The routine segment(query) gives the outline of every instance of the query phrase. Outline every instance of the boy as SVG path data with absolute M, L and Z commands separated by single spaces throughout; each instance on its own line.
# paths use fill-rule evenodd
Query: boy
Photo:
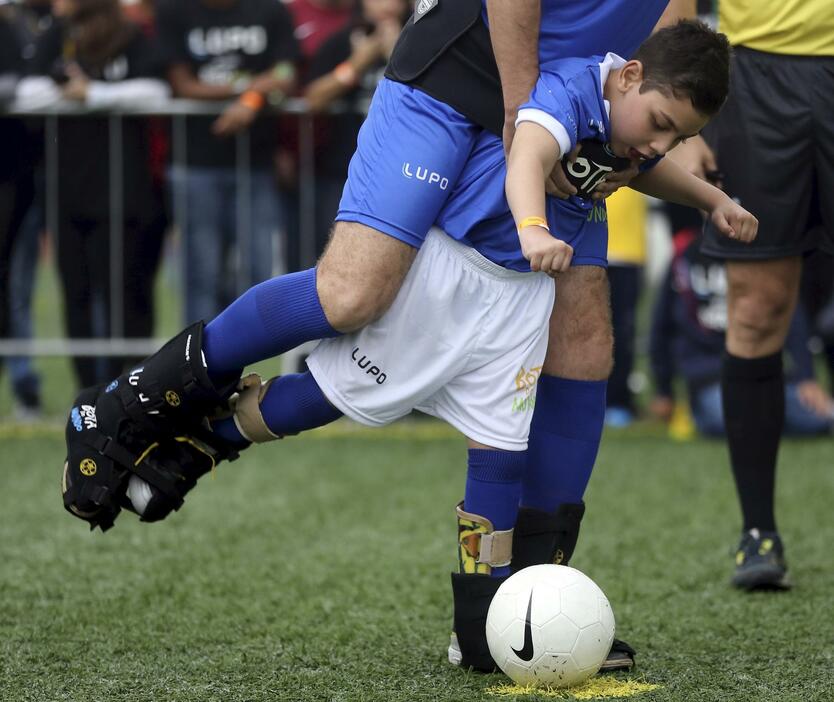
M 95 398 L 95 407 L 73 409 L 79 420 L 67 427 L 70 461 L 65 472 L 65 504 L 101 524 L 96 508 L 103 509 L 109 526 L 122 503 L 151 521 L 168 515 L 210 462 L 198 457 L 173 497 L 151 481 L 153 489 L 116 469 L 106 504 L 76 500 L 79 458 L 89 421 L 98 434 L 116 429 L 115 444 L 125 426 L 135 429 L 129 437 L 138 467 L 151 456 L 166 457 L 170 439 L 154 451 L 139 451 L 158 436 L 189 435 L 224 450 L 280 437 L 324 424 L 344 414 L 366 424 L 383 425 L 418 408 L 447 420 L 467 436 L 470 452 L 464 501 L 458 508 L 460 573 L 453 574 L 456 637 L 449 655 L 457 662 L 486 670 L 493 669 L 482 626 L 492 595 L 509 572 L 531 563 L 533 546 L 513 539 L 536 383 L 546 345 L 546 324 L 555 293 L 550 278 L 574 265 L 605 265 L 606 233 L 604 206 L 578 196 L 566 202 L 545 198 L 544 182 L 558 160 L 583 139 L 585 152 L 570 169 L 586 195 L 602 175 L 629 159 L 646 160 L 646 171 L 632 183 L 637 189 L 709 211 L 713 224 L 729 235 L 747 242 L 756 235 L 756 219 L 718 190 L 666 162 L 655 162 L 684 137 L 699 132 L 727 95 L 729 51 L 726 40 L 699 23 L 687 22 L 654 34 L 628 63 L 611 53 L 602 59 L 569 59 L 546 65 L 530 100 L 519 112 L 518 129 L 506 168 L 501 140 L 483 133 L 434 230 L 419 254 L 392 308 L 377 322 L 356 333 L 322 342 L 308 360 L 310 373 L 278 378 L 264 385 L 250 375 L 238 384 L 242 366 L 271 355 L 255 329 L 242 324 L 256 309 L 268 326 L 270 281 L 249 291 L 207 326 L 193 325 L 137 369 Z M 237 389 L 228 418 L 213 420 L 211 435 L 198 425 Z M 403 169 L 432 187 L 443 187 L 442 177 L 403 163 Z M 175 450 L 195 444 L 180 440 Z M 585 485 L 589 476 L 571 477 Z

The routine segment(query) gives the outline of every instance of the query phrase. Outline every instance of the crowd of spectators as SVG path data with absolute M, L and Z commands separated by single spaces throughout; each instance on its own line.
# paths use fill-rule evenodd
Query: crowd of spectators
M 0 106 L 13 105 L 18 113 L 52 109 L 63 113 L 57 123 L 56 210 L 49 237 L 62 288 L 67 338 L 152 337 L 154 326 L 153 289 L 166 235 L 177 211 L 184 322 L 210 318 L 254 283 L 300 265 L 298 199 L 299 153 L 296 118 L 277 115 L 286 97 L 308 97 L 312 112 L 323 113 L 336 100 L 347 105 L 338 115 L 317 115 L 314 136 L 316 250 L 321 250 L 333 219 L 364 109 L 411 8 L 409 0 L 149 0 L 127 3 L 116 0 L 0 0 Z M 0 129 L 0 338 L 30 336 L 33 269 L 45 231 L 44 122 L 42 118 L 4 117 Z M 163 111 L 172 97 L 206 102 L 214 108 L 185 118 L 184 149 L 174 155 L 171 119 L 125 114 L 120 121 L 120 159 L 113 159 L 110 112 Z M 18 407 L 36 412 L 39 404 L 38 376 L 26 358 L 8 363 Z M 87 386 L 118 374 L 125 358 L 81 356 L 72 359 L 78 385 Z M 118 296 L 110 295 L 113 266 L 121 266 L 123 284 Z M 121 263 L 110 254 L 114 227 L 121 231 Z M 117 189 L 123 217 L 114 223 L 111 187 Z M 111 310 L 111 300 L 121 301 L 121 310 Z M 121 320 L 121 329 L 110 328 L 113 320 Z

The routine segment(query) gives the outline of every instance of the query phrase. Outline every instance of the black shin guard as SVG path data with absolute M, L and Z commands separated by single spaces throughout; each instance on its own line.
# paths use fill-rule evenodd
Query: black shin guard
M 512 571 L 516 572 L 528 566 L 550 563 L 568 565 L 574 551 L 578 538 L 580 524 L 586 507 L 583 503 L 561 505 L 555 514 L 536 509 L 522 507 L 519 511 L 513 537 Z
M 461 666 L 465 668 L 470 667 L 481 672 L 494 672 L 496 665 L 489 651 L 486 636 L 486 620 L 490 604 L 497 590 L 507 577 L 495 578 L 488 575 L 456 573 L 451 573 L 454 608 L 453 623 L 461 653 Z

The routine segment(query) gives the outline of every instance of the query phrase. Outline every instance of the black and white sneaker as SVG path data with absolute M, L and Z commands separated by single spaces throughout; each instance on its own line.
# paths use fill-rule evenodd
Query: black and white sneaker
M 782 541 L 777 532 L 763 531 L 755 528 L 743 533 L 735 555 L 736 567 L 732 580 L 733 586 L 747 591 L 767 589 L 783 590 L 791 588 L 791 583 L 788 577 Z

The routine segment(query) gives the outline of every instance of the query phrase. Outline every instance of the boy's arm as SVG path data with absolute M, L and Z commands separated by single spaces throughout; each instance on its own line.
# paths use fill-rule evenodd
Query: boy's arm
M 717 229 L 726 236 L 747 243 L 753 240 L 757 235 L 758 221 L 754 216 L 732 200 L 724 192 L 686 171 L 667 157 L 655 166 L 632 180 L 630 187 L 651 196 L 686 206 L 692 207 L 706 211 Z
M 545 181 L 561 156 L 561 148 L 552 134 L 538 123 L 522 122 L 517 129 L 508 158 L 505 188 L 508 202 L 519 232 L 519 239 L 523 255 L 530 261 L 531 270 L 554 274 L 568 269 L 572 255 L 572 247 L 552 236 L 547 227 L 547 214 L 545 200 Z

